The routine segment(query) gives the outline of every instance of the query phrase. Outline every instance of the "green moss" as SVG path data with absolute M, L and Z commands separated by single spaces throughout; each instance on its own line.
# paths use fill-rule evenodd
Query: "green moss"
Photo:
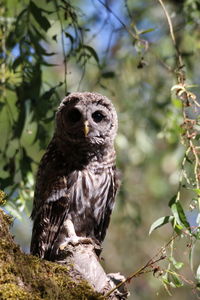
M 0 191 L 0 205 L 5 205 L 6 201 L 6 195 L 1 189 Z
M 88 285 L 86 281 L 80 279 L 80 275 L 74 278 L 72 278 L 75 273 L 71 265 L 70 267 L 61 266 L 61 265 L 40 259 L 34 256 L 22 253 L 19 248 L 14 242 L 9 232 L 10 219 L 6 216 L 4 212 L 0 210 L 0 299 L 4 300 L 29 299 L 38 300 L 42 299 L 49 300 L 78 300 L 76 299 L 85 300 L 87 299 L 92 300 L 101 300 L 105 298 L 103 296 L 93 291 L 93 289 Z
M 0 299 L 5 300 L 7 299 L 12 300 L 20 299 L 22 300 L 33 299 L 31 294 L 25 291 L 24 290 L 24 289 L 16 284 L 10 283 L 0 284 Z M 36 297 L 35 300 L 37 299 Z

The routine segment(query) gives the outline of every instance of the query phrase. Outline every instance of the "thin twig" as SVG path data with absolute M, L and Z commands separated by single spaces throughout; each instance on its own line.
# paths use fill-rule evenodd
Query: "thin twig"
M 115 13 L 110 7 L 101 0 L 98 0 L 98 2 L 102 4 L 111 14 L 115 17 L 122 26 L 134 39 L 139 40 L 140 40 L 139 36 L 130 30 L 126 25 Z
M 63 54 L 64 62 L 64 82 L 65 96 L 67 93 L 67 56 L 65 52 L 64 35 L 64 31 L 63 27 L 62 20 L 59 13 L 59 7 L 57 1 L 58 0 L 55 0 L 55 4 L 57 16 L 60 24 L 61 32 L 61 41 Z
M 173 42 L 175 49 L 177 53 L 178 63 L 178 69 L 177 76 L 178 82 L 184 84 L 185 80 L 185 76 L 182 70 L 181 72 L 181 70 L 183 67 L 184 66 L 181 54 L 180 53 L 176 40 L 172 23 L 171 19 L 165 6 L 162 0 L 157 0 L 160 4 L 161 5 L 166 16 L 169 27 L 171 38 Z
M 164 253 L 166 248 L 179 236 L 177 235 L 173 235 L 170 240 L 162 247 L 159 250 L 148 262 L 136 271 L 134 272 L 130 275 L 123 281 L 119 283 L 116 287 L 109 291 L 105 296 L 106 297 L 110 296 L 114 291 L 123 285 L 127 282 L 130 282 L 131 279 L 135 277 L 137 277 L 146 272 L 148 271 L 146 270 L 148 267 L 152 267 L 151 273 L 152 272 L 154 271 L 153 266 L 158 262 L 166 258 L 166 256 L 162 254 Z

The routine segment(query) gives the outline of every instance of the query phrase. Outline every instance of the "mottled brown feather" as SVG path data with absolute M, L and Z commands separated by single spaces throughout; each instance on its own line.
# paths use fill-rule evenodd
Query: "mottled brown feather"
M 91 93 L 73 93 L 62 101 L 56 116 L 56 127 L 54 136 L 48 147 L 46 152 L 41 161 L 37 176 L 33 209 L 31 216 L 33 220 L 33 228 L 31 246 L 31 253 L 40 257 L 50 260 L 55 260 L 57 252 L 61 243 L 66 239 L 67 233 L 63 223 L 67 219 L 71 219 L 77 235 L 91 238 L 96 242 L 101 244 L 105 237 L 116 194 L 119 184 L 119 177 L 115 165 L 115 152 L 113 144 L 117 129 L 117 116 L 114 108 L 110 101 L 105 97 L 99 94 Z M 89 123 L 90 129 L 89 136 L 85 137 L 83 128 L 86 118 Z M 72 112 L 78 120 L 71 122 L 72 116 Z M 103 115 L 103 119 L 99 122 L 99 112 Z M 74 109 L 78 110 L 78 113 L 73 111 Z

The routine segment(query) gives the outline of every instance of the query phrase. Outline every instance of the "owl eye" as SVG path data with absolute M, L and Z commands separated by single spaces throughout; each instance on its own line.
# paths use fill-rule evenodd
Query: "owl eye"
M 71 123 L 75 123 L 79 121 L 80 121 L 82 116 L 79 110 L 75 108 L 71 110 L 68 112 L 68 118 Z
M 97 123 L 101 122 L 105 117 L 100 111 L 95 111 L 92 115 L 92 119 Z

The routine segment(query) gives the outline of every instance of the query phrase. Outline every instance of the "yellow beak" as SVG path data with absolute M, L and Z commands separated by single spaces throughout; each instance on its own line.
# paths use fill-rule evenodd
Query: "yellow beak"
M 87 120 L 84 122 L 84 134 L 86 138 L 89 132 L 89 124 Z

